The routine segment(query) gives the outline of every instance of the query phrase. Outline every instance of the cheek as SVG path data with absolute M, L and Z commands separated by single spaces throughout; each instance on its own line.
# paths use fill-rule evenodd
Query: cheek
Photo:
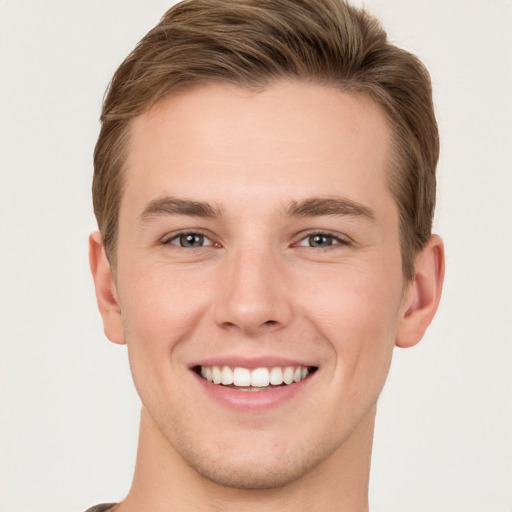
M 329 345 L 331 356 L 326 362 L 325 369 L 326 376 L 324 393 L 326 405 L 318 416 L 324 424 L 331 422 L 336 425 L 335 429 L 340 432 L 350 429 L 367 414 L 376 403 L 386 379 L 389 369 L 393 351 L 401 292 L 401 276 L 396 280 L 386 277 L 385 273 L 365 272 L 346 267 L 338 272 L 332 272 L 330 278 L 317 281 L 326 283 L 322 293 L 310 286 L 307 294 L 303 295 L 303 314 L 323 342 Z
M 124 285 L 119 294 L 125 334 L 132 373 L 137 387 L 139 382 L 147 382 L 150 375 L 152 381 L 168 380 L 174 373 L 184 370 L 179 366 L 180 361 L 173 357 L 178 346 L 187 340 L 190 333 L 196 329 L 208 308 L 208 299 L 203 288 L 197 283 L 163 270 L 154 269 L 139 274 L 135 278 L 123 280 Z
M 123 318 L 130 368 L 135 386 L 145 408 L 158 416 L 160 422 L 167 423 L 171 421 L 166 416 L 167 412 L 176 408 L 182 409 L 184 405 L 179 393 L 169 393 L 179 381 L 185 367 L 176 356 L 182 343 L 186 342 L 189 335 L 197 325 L 204 310 L 202 297 L 192 289 L 162 274 L 142 276 L 129 282 L 125 281 L 125 288 L 120 294 Z M 171 403 L 168 409 L 159 406 L 164 403 Z
M 369 272 L 357 271 L 353 268 L 344 268 L 317 282 L 325 283 L 322 292 L 311 285 L 304 295 L 303 311 L 321 334 L 331 345 L 336 354 L 337 364 L 343 367 L 344 375 L 364 366 L 366 370 L 384 368 L 389 362 L 395 339 L 401 295 L 401 274 L 390 272 L 390 269 Z
M 142 335 L 145 339 L 150 333 L 155 337 L 155 341 L 160 339 L 159 333 L 168 339 L 176 336 L 180 331 L 184 331 L 197 321 L 197 317 L 203 310 L 207 300 L 204 284 L 200 278 L 195 278 L 183 272 L 174 272 L 162 266 L 155 266 L 137 274 L 134 278 L 124 280 L 125 286 L 120 292 L 120 297 L 123 315 L 127 329 L 138 338 Z

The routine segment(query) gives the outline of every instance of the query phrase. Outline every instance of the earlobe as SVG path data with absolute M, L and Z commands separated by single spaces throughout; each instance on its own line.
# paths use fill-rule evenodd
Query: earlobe
M 436 235 L 432 235 L 422 252 L 417 255 L 415 263 L 415 275 L 408 287 L 401 310 L 397 333 L 396 345 L 404 348 L 413 346 L 421 340 L 427 328 L 431 322 L 437 310 L 440 300 L 444 278 L 445 264 L 444 248 L 442 239 Z
M 99 310 L 102 317 L 104 327 L 104 331 L 108 339 L 113 342 L 119 344 L 124 344 L 125 340 L 120 307 L 114 280 L 111 268 L 102 245 L 101 236 L 100 232 L 93 232 L 89 238 L 89 262 L 94 282 L 97 301 Z

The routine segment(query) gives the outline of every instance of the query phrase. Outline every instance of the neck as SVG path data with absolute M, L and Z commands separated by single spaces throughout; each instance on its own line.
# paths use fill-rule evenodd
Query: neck
M 193 510 L 200 512 L 236 512 L 268 511 L 291 512 L 315 510 L 326 512 L 368 512 L 368 488 L 375 413 L 374 407 L 342 446 L 301 478 L 283 487 L 267 489 L 239 489 L 222 486 L 203 477 L 190 467 L 163 436 L 145 409 L 142 412 L 136 467 L 132 486 L 126 498 L 115 512 L 134 512 L 140 510 L 150 510 L 154 512 L 179 512 Z

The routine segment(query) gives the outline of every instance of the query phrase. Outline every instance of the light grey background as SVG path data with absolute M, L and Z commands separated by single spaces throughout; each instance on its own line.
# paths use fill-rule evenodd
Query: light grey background
M 129 488 L 134 463 L 139 406 L 129 373 L 125 348 L 110 344 L 103 335 L 87 263 L 87 234 L 95 228 L 90 197 L 93 152 L 103 92 L 116 66 L 171 4 L 163 0 L 126 1 L 0 0 L 0 424 L 0 512 L 78 512 L 97 502 L 121 499 Z M 508 0 L 372 0 L 364 3 L 383 20 L 393 41 L 419 55 L 431 70 L 442 138 L 436 230 L 446 239 L 447 273 L 444 295 L 438 315 L 423 342 L 413 349 L 397 350 L 389 380 L 382 395 L 377 422 L 370 497 L 373 508 L 379 512 L 512 512 L 512 207 L 512 129 L 512 2 Z

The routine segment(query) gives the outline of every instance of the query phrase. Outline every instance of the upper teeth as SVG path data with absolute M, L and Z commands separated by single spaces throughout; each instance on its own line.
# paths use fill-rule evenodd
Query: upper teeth
M 231 385 L 242 387 L 266 387 L 270 385 L 277 385 L 288 384 L 301 381 L 308 375 L 309 371 L 307 367 L 291 367 L 293 366 L 267 368 L 263 367 L 254 369 L 239 367 L 232 368 L 228 366 L 201 366 L 201 376 L 214 384 Z

